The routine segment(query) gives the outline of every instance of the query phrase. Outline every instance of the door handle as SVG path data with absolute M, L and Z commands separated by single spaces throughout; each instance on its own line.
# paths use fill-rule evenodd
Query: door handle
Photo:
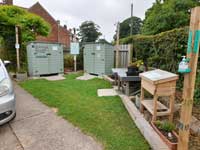
M 46 55 L 51 55 L 51 53 L 47 53 Z
M 90 53 L 93 55 L 95 55 L 95 53 Z

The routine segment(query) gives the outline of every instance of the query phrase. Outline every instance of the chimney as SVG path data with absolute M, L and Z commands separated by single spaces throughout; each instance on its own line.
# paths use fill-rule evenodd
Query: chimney
M 13 5 L 13 0 L 4 0 L 4 3 L 7 5 Z
M 64 29 L 68 30 L 67 29 L 67 25 L 64 25 Z
M 57 20 L 57 24 L 60 25 L 60 20 Z

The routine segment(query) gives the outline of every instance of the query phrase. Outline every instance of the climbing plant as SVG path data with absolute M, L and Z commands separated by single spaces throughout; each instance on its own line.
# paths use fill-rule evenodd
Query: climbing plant
M 35 40 L 36 36 L 40 35 L 43 36 L 47 36 L 50 31 L 50 27 L 48 23 L 46 22 L 40 17 L 36 15 L 31 13 L 24 9 L 16 6 L 9 6 L 5 5 L 0 7 L 0 36 L 3 40 L 4 41 L 4 45 L 5 57 L 9 59 L 14 63 L 15 63 L 15 46 L 14 48 L 15 42 L 15 25 L 19 26 L 20 30 L 20 43 L 21 47 L 20 52 L 22 62 L 23 61 L 25 61 L 25 47 L 27 42 Z

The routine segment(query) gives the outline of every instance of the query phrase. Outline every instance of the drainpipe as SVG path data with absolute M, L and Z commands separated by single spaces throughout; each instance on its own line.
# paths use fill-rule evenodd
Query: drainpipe
M 59 30 L 60 28 L 59 29 L 60 25 L 60 20 L 57 20 L 57 41 L 59 44 L 60 38 Z

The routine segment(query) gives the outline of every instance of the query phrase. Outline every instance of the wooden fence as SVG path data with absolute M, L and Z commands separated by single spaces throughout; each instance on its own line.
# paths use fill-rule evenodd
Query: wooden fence
M 119 48 L 119 67 L 122 68 L 127 68 L 132 59 L 132 48 L 131 44 L 127 44 L 129 45 L 120 45 Z M 115 58 L 114 56 L 114 62 L 117 62 L 116 61 L 116 51 L 117 47 L 115 45 L 115 52 L 114 50 L 115 56 L 114 54 Z M 117 63 L 115 63 L 113 63 L 115 64 Z

